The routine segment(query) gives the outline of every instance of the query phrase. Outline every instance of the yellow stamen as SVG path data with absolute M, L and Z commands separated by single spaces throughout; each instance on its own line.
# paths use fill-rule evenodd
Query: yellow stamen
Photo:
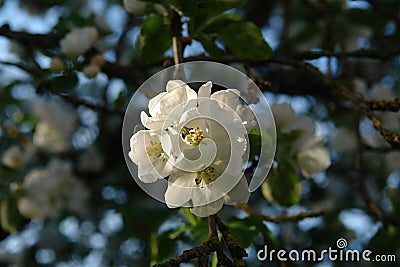
M 150 141 L 150 146 L 146 147 L 147 154 L 154 160 L 157 158 L 165 157 L 165 154 L 162 148 L 161 143 L 157 142 Z
M 215 172 L 215 168 L 210 166 L 202 170 L 197 173 L 197 177 L 195 179 L 196 184 L 198 185 L 203 181 L 207 184 L 208 184 L 215 180 L 216 175 Z
M 195 128 L 183 128 L 182 134 L 184 135 L 184 140 L 188 143 L 194 146 L 200 145 L 199 144 L 204 137 L 203 131 L 198 127 Z

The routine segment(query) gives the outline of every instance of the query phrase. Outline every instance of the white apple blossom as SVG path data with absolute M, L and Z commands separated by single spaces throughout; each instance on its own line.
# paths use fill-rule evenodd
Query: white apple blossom
M 247 202 L 250 194 L 247 182 L 242 170 L 244 164 L 243 157 L 247 149 L 246 132 L 245 124 L 251 124 L 249 113 L 244 115 L 250 121 L 244 123 L 235 111 L 239 107 L 242 111 L 246 108 L 238 105 L 238 91 L 230 89 L 218 92 L 210 96 L 212 84 L 211 82 L 202 85 L 197 94 L 184 82 L 178 80 L 168 81 L 166 92 L 161 93 L 150 100 L 149 105 L 150 118 L 143 111 L 141 115 L 142 123 L 151 130 L 142 130 L 133 135 L 130 141 L 131 150 L 128 155 L 134 163 L 138 165 L 138 175 L 140 180 L 149 183 L 168 176 L 168 186 L 165 196 L 166 205 L 172 208 L 188 205 L 192 206 L 191 211 L 198 216 L 205 217 L 216 213 L 222 208 L 223 204 L 235 204 Z
M 37 147 L 42 148 L 51 152 L 63 152 L 68 150 L 70 146 L 70 137 L 77 125 L 78 117 L 75 110 L 71 107 L 62 102 L 57 102 L 54 100 L 43 101 L 39 100 L 34 103 L 33 112 L 40 120 L 36 125 L 33 137 L 33 142 Z
M 212 99 L 217 100 L 219 104 L 222 108 L 235 111 L 235 112 L 240 118 L 247 131 L 249 131 L 255 128 L 257 124 L 255 118 L 253 111 L 249 108 L 239 103 L 239 99 L 240 93 L 237 89 L 228 89 L 224 90 L 218 91 L 208 96 Z
M 279 131 L 283 133 L 288 133 L 293 130 L 302 130 L 303 132 L 299 138 L 293 144 L 290 151 L 296 158 L 298 167 L 301 173 L 304 177 L 309 178 L 318 173 L 326 170 L 331 164 L 329 153 L 323 142 L 323 138 L 315 135 L 315 125 L 311 118 L 304 115 L 296 115 L 292 107 L 288 104 L 280 104 L 271 107 L 275 120 L 275 123 Z
M 73 28 L 60 42 L 61 49 L 63 53 L 69 57 L 74 58 L 86 52 L 97 42 L 98 38 L 98 32 L 97 28 L 90 26 L 78 28 Z
M 138 166 L 138 175 L 141 180 L 146 183 L 150 183 L 154 182 L 158 179 L 161 179 L 169 175 L 172 169 L 172 166 L 168 160 L 168 156 L 163 150 L 161 143 L 161 137 L 156 131 L 146 130 L 141 130 L 132 136 L 130 142 L 131 149 L 129 153 L 129 156 L 134 163 Z
M 58 159 L 54 159 L 49 162 L 46 168 L 40 169 L 35 169 L 28 173 L 23 182 L 22 187 L 25 193 L 18 201 L 18 208 L 21 214 L 27 218 L 34 219 L 55 218 L 61 215 L 61 212 L 68 210 L 74 212 L 81 213 L 85 213 L 85 206 L 88 196 L 88 191 L 80 181 L 73 176 L 71 163 Z
M 151 117 L 149 117 L 143 110 L 141 114 L 141 123 L 147 128 L 151 130 L 157 130 L 171 126 L 180 121 L 180 117 L 184 111 L 196 105 L 197 93 L 181 80 L 170 80 L 166 86 L 166 92 L 163 92 L 152 98 L 149 102 L 148 107 Z

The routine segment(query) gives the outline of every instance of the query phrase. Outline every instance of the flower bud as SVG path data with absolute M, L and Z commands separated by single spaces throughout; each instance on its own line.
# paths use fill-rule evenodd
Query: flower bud
M 57 72 L 65 70 L 66 67 L 64 63 L 60 58 L 54 57 L 52 59 L 51 57 L 50 68 L 51 70 L 55 72 Z
M 61 49 L 63 53 L 69 57 L 74 58 L 88 51 L 98 39 L 98 32 L 97 28 L 88 26 L 87 27 L 75 28 L 63 38 L 60 42 Z
M 141 16 L 146 14 L 147 5 L 145 2 L 137 0 L 124 0 L 123 3 L 124 7 L 127 11 L 128 12 L 136 15 Z
M 91 79 L 92 78 L 93 78 L 100 72 L 100 68 L 99 66 L 94 64 L 91 64 L 83 68 L 83 72 L 87 77 Z

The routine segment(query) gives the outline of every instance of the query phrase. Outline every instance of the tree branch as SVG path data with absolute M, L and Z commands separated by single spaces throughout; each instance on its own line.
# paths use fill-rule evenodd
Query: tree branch
M 378 100 L 368 101 L 364 101 L 364 103 L 369 110 L 382 111 L 387 111 L 396 112 L 400 111 L 400 98 L 393 98 L 395 99 L 383 100 Z
M 243 204 L 235 206 L 249 214 L 254 215 L 258 217 L 264 221 L 272 222 L 278 224 L 286 221 L 297 222 L 306 218 L 310 218 L 322 216 L 324 213 L 324 211 L 316 211 L 302 212 L 298 214 L 294 215 L 288 215 L 288 214 L 276 217 L 265 215 L 262 214 L 253 209 L 247 204 Z
M 234 240 L 234 237 L 227 226 L 225 225 L 219 217 L 215 215 L 215 221 L 220 232 L 221 232 L 222 238 L 230 253 L 233 259 L 235 267 L 240 267 L 245 266 L 243 259 L 243 257 L 247 257 L 248 256 L 247 252 L 243 249 L 239 243 Z
M 59 34 L 33 34 L 24 32 L 20 32 L 11 30 L 8 24 L 5 24 L 0 27 L 0 36 L 3 36 L 29 47 L 37 47 L 47 49 L 58 46 L 59 42 L 63 36 Z

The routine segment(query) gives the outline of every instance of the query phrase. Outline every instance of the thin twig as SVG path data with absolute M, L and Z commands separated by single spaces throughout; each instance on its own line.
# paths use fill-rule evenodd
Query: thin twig
M 385 111 L 396 112 L 400 111 L 400 98 L 393 98 L 395 99 L 382 100 L 364 101 L 365 106 L 366 105 L 368 109 L 378 111 Z

